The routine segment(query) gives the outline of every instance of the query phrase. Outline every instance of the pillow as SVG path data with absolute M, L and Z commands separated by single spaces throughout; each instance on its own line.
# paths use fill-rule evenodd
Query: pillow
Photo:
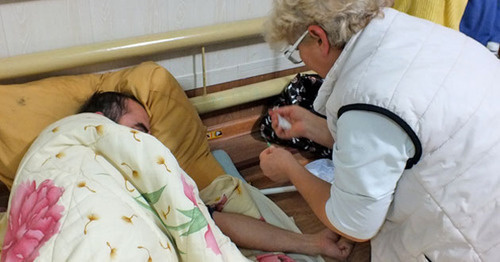
M 68 115 L 75 114 L 83 103 L 96 91 L 116 91 L 134 95 L 145 107 L 150 117 L 151 123 L 151 133 L 167 146 L 176 157 L 180 165 L 195 181 L 201 190 L 218 176 L 226 173 L 210 152 L 206 136 L 206 128 L 201 121 L 197 112 L 176 80 L 167 70 L 153 62 L 146 62 L 137 66 L 108 73 L 53 77 L 23 84 L 9 85 L 0 85 L 0 118 L 2 122 L 0 129 L 0 180 L 10 188 L 14 179 L 19 163 L 33 141 L 46 126 Z

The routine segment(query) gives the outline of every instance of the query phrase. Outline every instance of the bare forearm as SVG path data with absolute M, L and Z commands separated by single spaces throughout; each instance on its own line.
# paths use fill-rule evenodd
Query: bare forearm
M 330 223 L 326 215 L 325 208 L 327 200 L 330 198 L 330 184 L 318 178 L 313 175 L 303 167 L 299 169 L 295 168 L 295 169 L 289 171 L 290 173 L 289 177 L 291 182 L 295 185 L 297 189 L 309 205 L 318 218 L 329 228 L 334 229 L 330 227 Z M 335 229 L 334 231 L 339 231 Z
M 320 253 L 319 249 L 311 239 L 309 235 L 301 234 L 279 228 L 262 221 L 244 215 L 233 213 L 228 213 L 214 212 L 213 217 L 216 224 L 226 236 L 228 236 L 237 246 L 249 249 L 253 249 L 265 251 L 304 253 L 302 254 L 316 255 Z
M 318 116 L 314 115 L 314 117 L 311 122 L 313 123 L 307 128 L 306 137 L 316 142 L 317 143 L 329 148 L 332 148 L 334 141 L 334 140 L 328 128 L 327 122 L 326 119 L 322 118 Z
M 320 179 L 311 174 L 307 169 L 303 168 L 295 168 L 288 171 L 290 180 L 296 187 L 299 192 L 304 198 L 315 214 L 326 227 L 340 235 L 350 240 L 358 242 L 362 242 L 367 240 L 357 239 L 343 233 L 333 226 L 327 216 L 325 209 L 326 203 L 330 197 L 330 192 L 331 184 Z

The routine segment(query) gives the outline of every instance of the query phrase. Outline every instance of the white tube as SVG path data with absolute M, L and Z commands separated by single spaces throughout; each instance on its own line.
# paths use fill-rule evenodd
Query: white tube
M 281 187 L 279 187 L 260 189 L 261 190 L 259 191 L 265 195 L 277 194 L 280 193 L 293 192 L 297 191 L 297 190 L 295 186 L 285 186 Z

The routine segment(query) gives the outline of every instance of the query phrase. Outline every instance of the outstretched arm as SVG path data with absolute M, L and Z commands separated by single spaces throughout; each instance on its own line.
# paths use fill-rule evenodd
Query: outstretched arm
M 318 218 L 322 221 L 323 224 L 333 231 L 347 238 L 357 242 L 363 242 L 368 239 L 358 239 L 343 233 L 332 225 L 328 218 L 325 210 L 325 206 L 330 196 L 330 190 L 331 184 L 322 180 L 310 173 L 307 169 L 297 162 L 290 152 L 282 148 L 271 146 L 262 151 L 260 155 L 260 166 L 265 176 L 276 182 L 289 182 L 293 183 L 299 192 L 304 198 Z
M 274 252 L 289 252 L 306 254 L 311 255 L 322 255 L 338 259 L 345 259 L 350 253 L 352 249 L 352 243 L 346 240 L 339 241 L 340 237 L 335 233 L 327 229 L 314 234 L 301 234 L 286 230 L 280 228 L 254 218 L 240 214 L 230 213 L 214 212 L 213 217 L 216 224 L 221 230 L 226 235 L 239 247 Z

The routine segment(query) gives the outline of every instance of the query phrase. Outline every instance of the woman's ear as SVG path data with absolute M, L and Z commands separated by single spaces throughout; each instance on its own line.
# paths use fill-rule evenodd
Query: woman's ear
M 329 52 L 331 47 L 329 42 L 328 39 L 327 33 L 320 26 L 316 25 L 310 25 L 308 28 L 310 36 L 315 40 L 317 45 L 320 49 L 320 50 L 323 55 L 327 55 Z

